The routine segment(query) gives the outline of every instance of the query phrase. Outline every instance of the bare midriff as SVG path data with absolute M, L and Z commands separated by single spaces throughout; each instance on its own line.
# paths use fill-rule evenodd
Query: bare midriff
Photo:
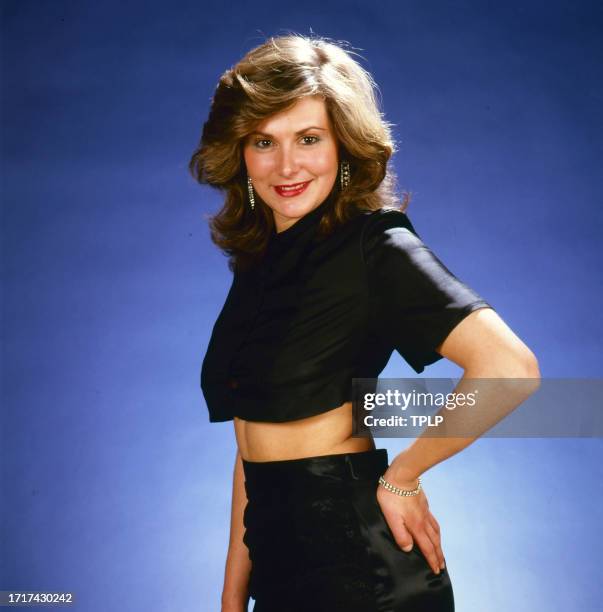
M 247 461 L 260 462 L 285 460 L 332 454 L 337 454 L 367 451 L 375 448 L 373 439 L 366 437 L 352 437 L 352 402 L 347 402 L 336 408 L 321 414 L 297 420 L 277 423 L 247 421 L 234 416 L 235 433 L 239 450 L 242 458 Z

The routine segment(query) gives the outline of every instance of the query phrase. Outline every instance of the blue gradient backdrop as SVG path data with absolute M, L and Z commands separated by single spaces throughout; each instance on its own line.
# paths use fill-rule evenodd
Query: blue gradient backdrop
M 74 590 L 80 611 L 218 611 L 228 533 L 231 473 L 235 450 L 232 423 L 210 425 L 199 385 L 200 362 L 230 282 L 225 258 L 211 243 L 204 214 L 218 210 L 221 196 L 193 182 L 186 170 L 219 75 L 267 36 L 294 30 L 351 42 L 380 86 L 386 118 L 396 125 L 400 187 L 415 192 L 409 213 L 421 235 L 451 269 L 480 292 L 538 356 L 544 377 L 602 377 L 601 283 L 603 87 L 601 67 L 603 11 L 599 2 L 356 2 L 256 3 L 2 0 L 2 398 L 0 589 Z M 602 439 L 482 439 L 428 473 L 425 480 L 432 510 L 439 520 L 459 612 L 601 610 Z M 412 370 L 395 354 L 382 376 L 413 376 Z M 461 375 L 458 367 L 444 360 L 424 372 L 429 377 Z M 409 440 L 386 440 L 391 459 Z

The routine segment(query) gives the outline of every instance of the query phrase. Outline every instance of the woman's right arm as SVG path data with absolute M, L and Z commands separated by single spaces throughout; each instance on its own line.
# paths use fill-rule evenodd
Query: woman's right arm
M 222 612 L 247 612 L 249 597 L 248 589 L 251 564 L 247 547 L 243 541 L 243 536 L 245 529 L 243 523 L 243 515 L 247 500 L 244 482 L 244 473 L 240 453 L 237 449 L 233 477 L 230 537 L 222 596 Z

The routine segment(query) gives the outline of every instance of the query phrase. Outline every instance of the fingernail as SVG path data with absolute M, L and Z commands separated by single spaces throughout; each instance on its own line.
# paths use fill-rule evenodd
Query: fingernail
M 446 566 L 444 562 L 443 561 L 440 567 L 443 571 L 444 570 Z
M 410 552 L 412 549 L 412 545 L 405 547 L 402 549 L 406 552 Z

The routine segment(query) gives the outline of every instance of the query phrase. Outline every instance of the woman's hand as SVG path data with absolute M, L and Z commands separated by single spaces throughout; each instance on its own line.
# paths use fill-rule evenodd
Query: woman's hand
M 377 491 L 378 503 L 397 544 L 406 552 L 412 551 L 413 541 L 417 543 L 435 574 L 439 574 L 441 569 L 445 568 L 445 561 L 441 547 L 440 528 L 434 516 L 430 513 L 428 502 L 423 489 L 415 496 L 402 497 L 387 490 L 380 484 Z M 390 466 L 383 476 L 387 482 L 402 489 L 413 490 L 418 485 L 416 480 L 405 481 L 395 477 Z

